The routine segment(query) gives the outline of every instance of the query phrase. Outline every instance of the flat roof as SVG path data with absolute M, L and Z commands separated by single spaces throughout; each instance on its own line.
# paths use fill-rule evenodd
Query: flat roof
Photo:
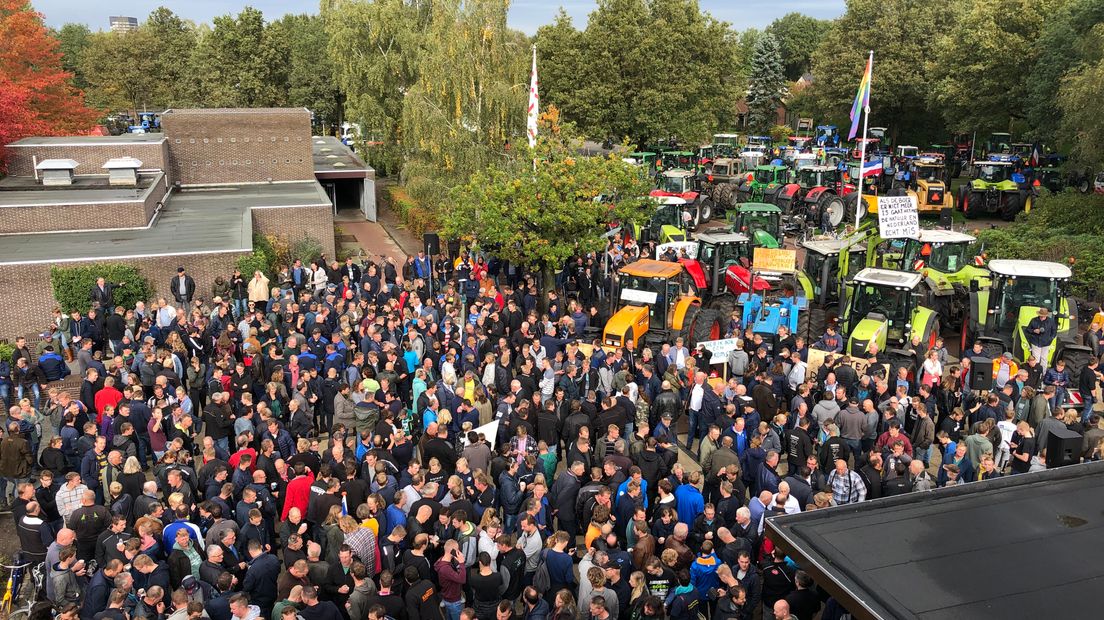
M 816 253 L 828 255 L 829 254 L 838 254 L 842 251 L 844 247 L 849 247 L 850 251 L 855 252 L 866 251 L 866 244 L 859 242 L 854 242 L 844 239 L 812 239 L 799 242 L 801 246 Z
M 675 262 L 661 261 L 649 259 L 641 259 L 628 264 L 621 268 L 620 272 L 638 276 L 669 278 L 679 274 L 683 269 L 680 263 Z
M 741 243 L 749 241 L 748 235 L 739 233 L 710 231 L 694 235 L 694 239 L 703 242 L 716 244 L 725 243 Z
M 1099 545 L 1104 519 L 1104 462 L 1093 462 L 968 484 L 767 519 L 768 536 L 857 618 L 922 620 L 1092 617 L 1099 613 L 1100 588 L 1104 585 L 1104 562 L 1099 561 Z
M 137 186 L 110 186 L 108 175 L 74 175 L 72 185 L 54 186 L 44 186 L 32 177 L 8 177 L 0 180 L 0 209 L 10 207 L 27 207 L 84 204 L 139 202 L 144 201 L 150 190 L 156 183 L 163 182 L 164 173 L 160 172 L 139 173 Z
M 995 273 L 1003 275 L 1060 279 L 1067 279 L 1073 277 L 1070 268 L 1059 263 L 1028 260 L 994 259 L 988 262 L 989 269 Z
M 250 210 L 254 208 L 327 206 L 331 204 L 317 181 L 208 187 L 195 187 L 170 193 L 159 216 L 149 228 L 135 229 L 27 234 L 0 236 L 0 264 L 48 263 L 104 259 L 114 259 L 246 251 L 252 250 L 252 223 Z
M 375 171 L 338 139 L 332 136 L 314 136 L 311 138 L 313 159 L 315 174 L 320 178 L 362 178 Z
M 200 115 L 223 114 L 246 114 L 250 115 L 263 114 L 282 114 L 292 112 L 310 113 L 305 107 L 288 107 L 286 108 L 171 108 L 163 112 L 163 115 Z
M 62 136 L 40 137 L 26 137 L 8 145 L 8 147 L 76 146 L 96 146 L 116 145 L 157 144 L 166 139 L 163 133 L 156 133 L 134 134 L 128 133 L 115 136 Z
M 903 272 L 899 271 L 875 268 L 864 268 L 853 278 L 857 281 L 878 285 L 908 289 L 912 289 L 918 285 L 922 278 L 920 274 Z
M 935 229 L 921 229 L 919 241 L 923 243 L 973 243 L 977 238 L 969 234 L 956 231 Z

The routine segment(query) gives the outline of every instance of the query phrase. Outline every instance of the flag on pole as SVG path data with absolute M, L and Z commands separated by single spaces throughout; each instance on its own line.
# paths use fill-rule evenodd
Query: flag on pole
M 529 146 L 534 147 L 536 142 L 538 130 L 538 116 L 539 108 L 538 79 L 536 59 L 536 47 L 534 44 L 533 53 L 531 79 L 527 115 L 527 130 Z
M 1029 163 L 1030 167 L 1039 167 L 1041 158 L 1038 142 L 1033 147 Z
M 858 89 L 850 114 L 850 118 L 852 122 L 848 138 L 850 140 L 855 138 L 862 112 L 869 107 L 869 103 L 872 73 L 872 65 L 873 59 L 871 54 L 869 59 Z
M 881 157 L 876 157 L 870 161 L 864 162 L 862 169 L 862 174 L 863 178 L 879 175 L 883 172 L 883 162 Z

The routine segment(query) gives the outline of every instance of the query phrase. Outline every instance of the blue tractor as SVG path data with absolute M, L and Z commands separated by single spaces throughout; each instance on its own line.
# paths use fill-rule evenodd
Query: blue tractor
M 765 296 L 753 293 L 742 293 L 738 299 L 738 305 L 742 306 L 742 325 L 763 337 L 763 341 L 767 344 L 772 354 L 778 341 L 778 329 L 783 326 L 787 327 L 790 334 L 808 336 L 808 316 L 805 311 L 808 307 L 808 301 L 805 297 L 794 294 L 792 288 L 784 288 L 783 296 L 769 302 Z
M 840 144 L 840 138 L 837 126 L 831 125 L 816 126 L 815 141 L 817 147 L 826 148 L 838 147 Z

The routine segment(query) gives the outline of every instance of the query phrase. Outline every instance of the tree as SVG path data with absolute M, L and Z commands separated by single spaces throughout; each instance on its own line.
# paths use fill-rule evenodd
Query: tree
M 405 138 L 404 149 L 406 157 L 402 177 L 412 196 L 425 205 L 444 206 L 452 186 L 467 181 L 469 175 L 501 157 L 511 139 L 524 133 L 529 47 L 525 35 L 507 28 L 507 5 L 498 0 L 446 0 L 434 3 L 418 66 L 418 75 L 403 101 L 402 125 Z
M 59 50 L 62 55 L 62 68 L 67 72 L 73 74 L 72 83 L 75 87 L 82 89 L 87 88 L 87 84 L 84 79 L 81 64 L 85 52 L 90 42 L 91 31 L 86 25 L 77 23 L 65 23 L 61 29 L 52 34 L 59 40 Z
M 551 271 L 571 257 L 589 252 L 601 252 L 605 246 L 604 234 L 610 221 L 641 221 L 648 212 L 651 201 L 646 196 L 649 185 L 635 168 L 613 155 L 606 157 L 586 157 L 577 155 L 580 142 L 571 126 L 559 127 L 555 109 L 551 108 L 542 118 L 539 139 L 534 150 L 520 144 L 511 156 L 472 175 L 469 181 L 453 189 L 451 208 L 444 213 L 444 232 L 448 237 L 477 242 L 481 247 L 494 247 L 497 258 L 543 270 L 546 289 L 552 285 Z
M 1104 25 L 1098 24 L 1090 33 L 1087 41 L 1095 42 L 1095 50 L 1091 52 L 1093 56 L 1080 68 L 1070 72 L 1064 80 L 1057 97 L 1057 106 L 1061 113 L 1059 135 L 1072 146 L 1072 154 L 1078 162 L 1098 167 L 1104 163 L 1104 126 L 1101 122 L 1101 103 L 1104 99 L 1104 47 L 1101 43 L 1104 39 Z
M 1062 86 L 1063 77 L 1087 61 L 1088 43 L 1100 38 L 1091 36 L 1093 27 L 1104 22 L 1104 3 L 1097 0 L 1071 0 L 1059 8 L 1044 21 L 1038 43 L 1034 46 L 1038 51 L 1038 57 L 1026 78 L 1027 90 L 1027 124 L 1031 131 L 1031 137 L 1044 140 L 1052 140 L 1058 136 L 1064 120 L 1054 104 L 1056 95 Z M 1100 124 L 1097 119 L 1092 125 Z
M 289 15 L 269 25 L 275 35 L 285 40 L 288 46 L 288 90 L 286 100 L 287 105 L 306 107 L 314 113 L 316 123 L 322 126 L 325 133 L 341 121 L 341 93 L 335 84 L 333 63 L 327 53 L 328 37 L 321 17 L 316 15 Z
M 30 135 L 62 135 L 88 131 L 94 124 L 101 113 L 86 106 L 81 92 L 71 85 L 72 74 L 63 70 L 58 40 L 50 36 L 42 21 L 42 17 L 21 0 L 0 0 L 0 81 L 0 138 L 0 148 L 9 143 Z M 4 153 L 0 149 L 0 170 L 4 167 Z
M 157 78 L 153 88 L 154 93 L 151 97 L 158 107 L 177 107 L 187 105 L 203 105 L 202 101 L 191 101 L 189 94 L 192 89 L 192 81 L 197 77 L 191 71 L 193 67 L 189 61 L 196 47 L 197 41 L 197 32 L 193 24 L 181 18 L 165 7 L 159 7 L 150 14 L 140 28 L 151 35 L 155 52 L 151 56 L 140 59 L 139 63 Z
M 813 55 L 812 70 L 815 80 L 809 96 L 815 100 L 813 106 L 822 122 L 848 126 L 848 114 L 870 50 L 875 51 L 871 100 L 871 126 L 883 125 L 890 128 L 894 138 L 922 141 L 934 133 L 934 125 L 944 132 L 938 115 L 929 109 L 930 82 L 920 69 L 931 54 L 932 31 L 952 27 L 956 15 L 953 2 L 950 8 L 943 4 L 908 0 L 849 0 L 845 14 L 836 20 Z
M 155 96 L 159 78 L 144 64 L 144 60 L 152 58 L 157 54 L 157 41 L 149 31 L 140 28 L 129 32 L 98 32 L 93 34 L 84 55 L 82 65 L 88 86 L 88 100 L 95 105 L 107 109 L 135 111 L 159 106 Z
M 288 42 L 280 36 L 279 29 L 266 28 L 262 12 L 247 6 L 236 16 L 226 15 L 214 17 L 212 29 L 200 35 L 193 59 L 192 73 L 195 77 L 192 99 L 210 107 L 264 107 L 285 105 L 287 89 Z
M 1044 23 L 1061 0 L 991 0 L 984 2 L 971 2 L 966 5 L 945 36 L 940 39 L 928 68 L 934 79 L 934 100 L 949 128 L 957 132 L 1009 130 L 1012 122 L 1026 117 L 1029 90 L 1025 72 L 1035 65 L 1040 53 L 1039 37 Z
M 328 53 L 333 66 L 336 83 L 345 96 L 345 112 L 349 120 L 360 124 L 361 129 L 384 144 L 368 153 L 368 162 L 385 172 L 396 172 L 399 167 L 404 136 L 401 125 L 405 97 L 416 80 L 422 40 L 429 20 L 428 2 L 400 0 L 333 0 L 322 4 L 322 17 L 328 37 Z
M 580 89 L 583 81 L 582 77 L 584 34 L 576 29 L 570 16 L 561 8 L 551 24 L 542 26 L 537 30 L 535 41 L 537 48 L 541 103 L 555 106 L 565 118 L 579 118 L 581 114 Z
M 752 62 L 747 98 L 749 117 L 748 123 L 751 131 L 762 134 L 768 132 L 776 123 L 777 111 L 787 93 L 782 63 L 777 40 L 768 32 L 758 39 Z
M 776 20 L 769 25 L 766 31 L 777 39 L 786 77 L 790 81 L 796 81 L 810 69 L 812 55 L 823 37 L 831 27 L 831 21 L 816 19 L 800 13 L 791 12 Z

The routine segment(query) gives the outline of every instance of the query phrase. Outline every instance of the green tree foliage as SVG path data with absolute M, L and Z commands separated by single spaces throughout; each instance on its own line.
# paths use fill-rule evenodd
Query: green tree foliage
M 1104 196 L 1098 195 L 1085 196 L 1069 191 L 1061 194 L 1041 196 L 1030 213 L 1021 215 L 1011 226 L 980 231 L 977 236 L 986 244 L 987 251 L 995 258 L 1043 260 L 1066 263 L 1071 257 L 1075 259 L 1072 268 L 1076 284 L 1074 293 L 1098 301 L 1104 300 L 1104 239 L 1104 219 L 1099 215 L 1104 208 Z
M 287 41 L 281 37 L 278 28 L 266 28 L 262 13 L 251 7 L 245 7 L 237 16 L 225 15 L 214 18 L 212 30 L 201 33 L 192 60 L 192 69 L 194 80 L 193 99 L 212 107 L 256 107 L 286 105 L 288 59 L 289 55 Z
M 1095 41 L 1097 50 L 1090 52 L 1095 58 L 1071 72 L 1064 80 L 1057 98 L 1058 108 L 1061 113 L 1060 135 L 1066 143 L 1072 145 L 1072 154 L 1077 161 L 1099 168 L 1104 164 L 1104 125 L 1101 121 L 1102 103 L 1104 99 L 1104 47 L 1104 25 L 1096 25 L 1085 42 Z M 1100 220 L 1098 212 L 1096 218 Z
M 197 32 L 193 24 L 181 18 L 165 7 L 159 7 L 151 13 L 140 28 L 153 35 L 155 50 L 152 56 L 140 60 L 140 64 L 157 78 L 154 99 L 157 107 L 165 108 L 201 104 L 198 100 L 191 100 L 189 96 L 193 75 L 190 71 L 189 61 L 196 47 Z
M 958 13 L 945 37 L 939 39 L 928 69 L 935 77 L 934 101 L 951 131 L 963 132 L 1008 130 L 1012 122 L 1026 117 L 1028 102 L 1028 82 L 1025 78 L 1026 70 L 1034 66 L 1040 55 L 1039 37 L 1045 21 L 1062 0 L 989 0 L 966 3 Z
M 59 30 L 53 33 L 59 42 L 59 50 L 62 55 L 62 68 L 66 71 L 73 74 L 72 82 L 75 87 L 82 89 L 87 88 L 87 83 L 84 79 L 82 63 L 86 50 L 90 44 L 91 32 L 86 25 L 77 23 L 66 23 Z
M 1045 19 L 1038 41 L 1034 46 L 1039 57 L 1027 77 L 1027 121 L 1034 137 L 1051 142 L 1057 137 L 1062 126 L 1063 115 L 1057 113 L 1054 104 L 1056 95 L 1061 87 L 1063 76 L 1068 72 L 1079 72 L 1083 64 L 1091 60 L 1093 41 L 1100 41 L 1100 33 L 1093 35 L 1092 30 L 1104 21 L 1104 3 L 1099 0 L 1070 0 Z M 1099 126 L 1099 106 L 1096 110 L 1096 120 L 1088 125 Z
M 567 25 L 560 20 L 544 33 L 558 35 L 548 40 L 538 40 L 542 72 L 550 71 L 556 81 L 546 101 L 563 107 L 565 118 L 578 124 L 591 137 L 627 138 L 640 146 L 671 137 L 686 144 L 705 139 L 718 127 L 730 125 L 735 117 L 735 105 L 743 83 L 740 63 L 736 56 L 736 37 L 727 25 L 702 12 L 696 0 L 600 0 L 580 38 L 567 33 Z
M 786 78 L 794 82 L 809 70 L 813 53 L 826 33 L 831 27 L 830 21 L 816 19 L 796 12 L 791 12 L 776 20 L 769 25 L 766 31 L 777 39 L 784 66 Z
M 274 39 L 284 41 L 287 47 L 287 86 L 286 105 L 307 108 L 314 113 L 316 122 L 328 133 L 342 118 L 341 112 L 342 96 L 334 81 L 334 65 L 328 54 L 328 37 L 320 15 L 289 15 L 268 25 Z
M 584 34 L 575 28 L 570 16 L 561 8 L 551 24 L 540 27 L 537 31 L 535 41 L 537 48 L 541 100 L 544 105 L 555 104 L 565 118 L 578 118 L 580 111 L 576 107 L 579 101 L 576 91 L 579 84 L 578 75 L 583 65 L 583 48 Z
M 777 111 L 787 93 L 781 56 L 777 40 L 768 32 L 759 38 L 753 57 L 746 101 L 749 112 L 748 124 L 751 131 L 762 134 L 767 133 L 776 123 Z
M 455 188 L 452 193 L 452 207 L 444 214 L 444 232 L 448 237 L 477 242 L 481 247 L 494 247 L 497 257 L 546 271 L 580 252 L 602 251 L 606 243 L 602 236 L 611 221 L 642 221 L 651 210 L 651 200 L 645 197 L 650 186 L 636 168 L 611 155 L 607 157 L 582 157 L 578 155 L 579 141 L 569 126 L 559 130 L 554 121 L 543 124 L 537 146 L 532 150 L 522 144 L 505 160 L 473 174 L 468 182 Z
M 423 204 L 433 206 L 444 205 L 453 186 L 465 182 L 470 174 L 502 156 L 509 141 L 524 134 L 530 51 L 525 36 L 506 27 L 506 4 L 498 0 L 448 0 L 434 3 L 418 67 L 418 77 L 404 98 L 402 122 L 406 160 L 403 170 L 403 180 L 414 198 Z
M 50 271 L 51 283 L 54 296 L 63 312 L 68 313 L 75 311 L 86 312 L 91 306 L 90 293 L 99 276 L 113 283 L 126 283 L 123 287 L 116 290 L 114 297 L 115 304 L 127 307 L 133 307 L 137 301 L 147 301 L 152 294 L 152 289 L 148 281 L 135 266 L 116 263 L 106 263 L 86 266 L 53 266 Z
M 82 59 L 83 74 L 88 85 L 87 99 L 90 104 L 100 108 L 134 111 L 157 106 L 159 102 L 155 98 L 159 78 L 142 62 L 157 55 L 157 40 L 148 30 L 140 28 L 129 32 L 98 32 L 91 35 Z
M 345 113 L 349 120 L 360 124 L 365 133 L 384 143 L 367 154 L 370 164 L 385 172 L 395 172 L 400 166 L 403 136 L 402 120 L 405 97 L 417 78 L 417 68 L 425 29 L 429 21 L 429 2 L 400 0 L 333 0 L 322 3 L 322 18 L 328 37 L 328 54 L 332 63 L 336 84 L 345 95 Z
M 871 100 L 871 126 L 887 126 L 895 133 L 918 141 L 930 131 L 935 115 L 928 110 L 929 81 L 923 74 L 924 61 L 930 56 L 933 37 L 946 27 L 953 14 L 946 3 L 918 2 L 911 0 L 849 0 L 846 12 L 825 35 L 813 56 L 812 71 L 816 79 L 813 93 L 818 122 L 850 126 L 847 117 L 870 49 L 874 51 L 874 71 Z

